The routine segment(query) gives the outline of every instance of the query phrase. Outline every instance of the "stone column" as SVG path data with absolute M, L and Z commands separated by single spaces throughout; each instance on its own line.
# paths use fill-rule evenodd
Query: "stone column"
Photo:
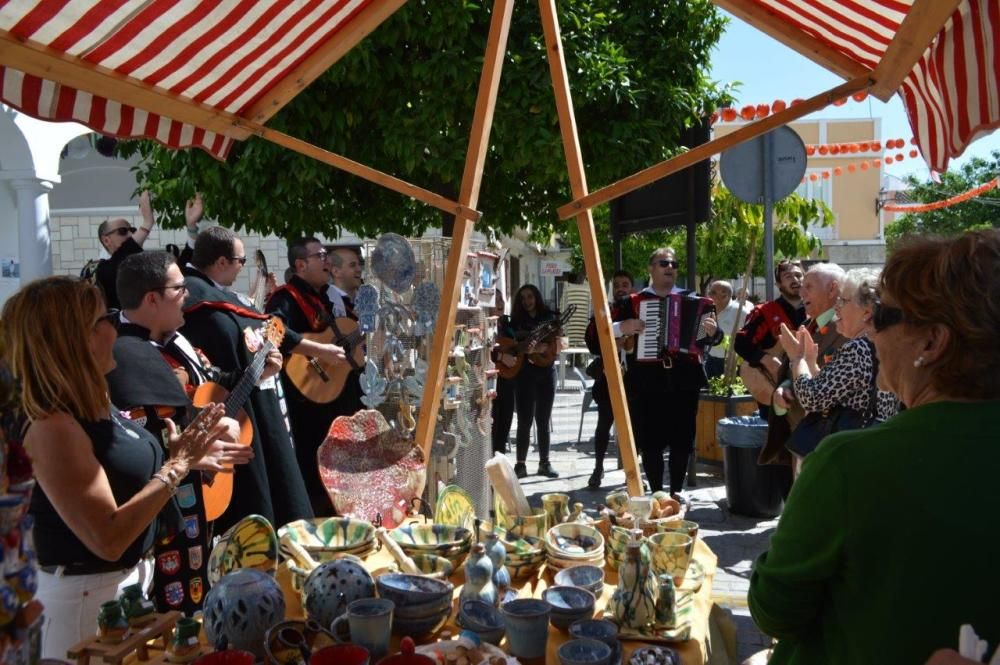
M 18 215 L 19 255 L 21 283 L 25 284 L 34 279 L 52 275 L 52 259 L 48 194 L 52 187 L 52 182 L 39 178 L 19 178 L 9 181 L 16 193 Z

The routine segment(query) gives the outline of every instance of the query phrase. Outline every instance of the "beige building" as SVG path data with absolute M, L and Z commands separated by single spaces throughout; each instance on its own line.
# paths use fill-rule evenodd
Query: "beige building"
M 832 227 L 814 228 L 813 232 L 823 241 L 826 257 L 847 267 L 882 264 L 884 260 L 884 225 L 889 221 L 878 205 L 884 174 L 882 166 L 872 167 L 873 160 L 883 158 L 885 151 L 867 151 L 831 153 L 828 147 L 823 149 L 827 154 L 821 154 L 820 146 L 860 145 L 882 140 L 880 119 L 823 119 L 798 121 L 790 125 L 808 147 L 814 147 L 813 154 L 808 157 L 805 179 L 795 192 L 808 199 L 820 199 L 833 210 L 834 222 Z M 717 123 L 714 129 L 716 137 L 724 136 L 745 123 L 738 121 L 730 123 Z M 868 169 L 860 168 L 863 162 L 868 162 Z M 833 175 L 838 167 L 841 175 Z M 823 178 L 824 172 L 830 173 L 828 178 Z

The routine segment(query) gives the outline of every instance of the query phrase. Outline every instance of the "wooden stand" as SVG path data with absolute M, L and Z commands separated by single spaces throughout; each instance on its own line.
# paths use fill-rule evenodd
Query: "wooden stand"
M 109 665 L 119 665 L 134 652 L 136 660 L 145 663 L 166 663 L 166 650 L 176 622 L 182 615 L 177 610 L 165 613 L 155 614 L 153 620 L 140 627 L 132 629 L 123 641 L 113 644 L 101 643 L 96 635 L 81 642 L 68 651 L 67 657 L 76 661 L 77 665 L 88 665 L 93 658 Z

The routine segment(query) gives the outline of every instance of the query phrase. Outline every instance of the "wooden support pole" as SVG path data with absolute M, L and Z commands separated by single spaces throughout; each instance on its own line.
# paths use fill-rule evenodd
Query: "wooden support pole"
M 591 212 L 589 208 L 577 210 L 576 216 L 604 367 L 611 400 L 619 447 L 625 472 L 628 491 L 633 496 L 641 496 L 643 492 L 628 407 L 625 397 L 621 367 L 618 361 L 618 351 L 613 335 L 596 234 Z M 539 0 L 539 4 L 550 70 L 569 178 L 574 198 L 578 199 L 587 195 L 586 175 L 582 157 L 554 0 Z
M 576 196 L 575 200 L 561 207 L 557 211 L 560 219 L 565 219 L 610 201 L 699 162 L 711 156 L 825 107 L 834 101 L 841 99 L 870 86 L 871 81 L 866 75 L 846 82 L 775 114 L 741 127 L 731 133 L 698 146 L 683 153 L 602 188 L 584 196 Z
M 469 218 L 456 216 L 435 328 L 415 437 L 429 463 L 447 365 L 455 328 L 455 319 L 460 298 L 463 271 L 474 224 Z M 477 206 L 484 165 L 489 146 L 489 140 L 499 83 L 506 50 L 514 0 L 495 0 L 493 7 L 488 38 L 458 202 L 468 210 Z

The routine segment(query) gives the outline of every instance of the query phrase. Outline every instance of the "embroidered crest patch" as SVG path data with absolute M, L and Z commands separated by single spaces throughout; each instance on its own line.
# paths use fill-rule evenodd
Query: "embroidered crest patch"
M 193 577 L 189 583 L 189 592 L 192 602 L 197 604 L 201 602 L 203 591 L 203 585 L 201 577 Z
M 165 601 L 172 607 L 178 607 L 183 603 L 184 597 L 184 591 L 183 584 L 178 581 L 176 582 L 171 582 L 164 587 Z
M 201 545 L 188 547 L 188 562 L 190 570 L 197 570 L 202 567 L 203 559 L 203 550 Z
M 196 514 L 191 516 L 184 516 L 184 522 L 185 534 L 191 539 L 197 538 L 200 532 L 198 516 Z
M 171 550 L 157 555 L 157 568 L 162 574 L 169 575 L 174 575 L 180 570 L 181 564 L 180 554 L 179 550 Z

